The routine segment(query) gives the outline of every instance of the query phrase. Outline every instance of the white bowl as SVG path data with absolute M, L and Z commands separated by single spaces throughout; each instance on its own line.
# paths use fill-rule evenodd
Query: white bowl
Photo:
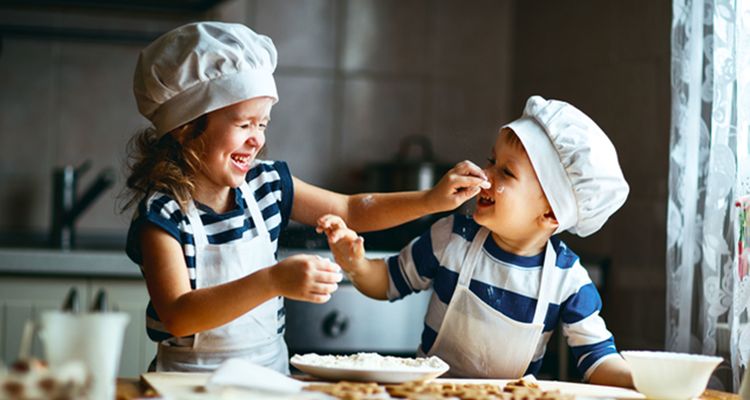
M 700 396 L 705 389 L 712 372 L 723 359 L 720 357 L 680 353 L 652 351 L 621 351 L 622 355 L 631 368 L 635 388 L 650 399 L 692 399 Z

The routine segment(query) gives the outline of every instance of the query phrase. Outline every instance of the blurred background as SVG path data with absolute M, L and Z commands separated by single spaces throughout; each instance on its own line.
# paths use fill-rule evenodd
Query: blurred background
M 132 76 L 139 50 L 160 34 L 184 23 L 200 20 L 239 21 L 272 38 L 280 54 L 276 75 L 280 95 L 267 134 L 267 158 L 287 161 L 294 175 L 308 182 L 342 192 L 397 189 L 372 178 L 374 172 L 397 157 L 442 166 L 468 159 L 483 166 L 499 126 L 519 116 L 526 99 L 533 94 L 569 101 L 596 120 L 616 145 L 632 194 L 601 231 L 584 240 L 567 235 L 563 238 L 585 259 L 598 263 L 605 318 L 621 349 L 663 349 L 665 341 L 665 250 L 670 117 L 670 0 L 605 1 L 595 0 L 535 1 L 505 0 L 272 0 L 35 1 L 0 1 L 0 245 L 14 247 L 46 243 L 53 212 L 53 170 L 65 166 L 80 167 L 88 160 L 88 172 L 80 171 L 80 189 L 91 187 L 109 167 L 114 170 L 114 184 L 101 192 L 75 222 L 80 246 L 122 250 L 131 213 L 120 214 L 117 196 L 123 187 L 126 142 L 148 123 L 138 114 L 132 94 Z M 382 244 L 383 250 L 398 249 L 404 242 L 400 238 Z

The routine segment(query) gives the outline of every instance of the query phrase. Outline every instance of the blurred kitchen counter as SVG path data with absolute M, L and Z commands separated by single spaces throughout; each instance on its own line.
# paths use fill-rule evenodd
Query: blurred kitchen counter
M 52 249 L 34 248 L 0 248 L 0 275 L 29 276 L 43 276 L 127 279 L 143 279 L 139 267 L 128 258 L 124 251 L 96 250 L 77 250 L 65 251 Z M 324 250 L 281 248 L 278 252 L 278 259 L 282 259 L 295 254 L 307 254 L 316 255 L 326 258 L 332 258 L 330 251 Z M 373 258 L 396 254 L 396 252 L 368 252 L 368 257 Z
M 26 248 L 0 248 L 0 275 L 29 276 L 47 276 L 70 277 L 105 278 L 142 279 L 140 269 L 127 257 L 124 251 L 108 251 L 80 250 L 64 251 L 52 249 Z

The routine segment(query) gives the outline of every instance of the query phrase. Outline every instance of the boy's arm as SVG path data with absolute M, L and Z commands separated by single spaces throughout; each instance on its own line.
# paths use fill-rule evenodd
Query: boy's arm
M 349 227 L 358 232 L 362 232 L 385 229 L 410 221 L 428 214 L 452 210 L 478 193 L 481 187 L 490 186 L 481 168 L 468 161 L 463 161 L 452 168 L 431 190 L 384 193 L 374 193 L 350 195 L 340 194 L 320 188 L 293 177 L 294 187 L 294 198 L 291 215 L 292 220 L 315 226 L 319 218 L 327 213 L 340 216 Z
M 626 361 L 621 356 L 610 357 L 601 362 L 590 375 L 589 383 L 594 384 L 617 386 L 630 388 L 634 387 L 630 368 Z
M 350 279 L 358 290 L 369 297 L 380 300 L 386 300 L 389 281 L 387 267 L 383 260 L 371 260 L 365 258 L 364 241 L 357 233 L 348 228 L 340 217 L 333 215 L 325 215 L 318 220 L 317 230 L 326 234 L 329 245 L 336 261 L 347 273 Z

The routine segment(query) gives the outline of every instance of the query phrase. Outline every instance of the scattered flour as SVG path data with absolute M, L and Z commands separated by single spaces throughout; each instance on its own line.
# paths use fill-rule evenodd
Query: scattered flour
M 405 358 L 389 356 L 385 356 L 375 353 L 359 353 L 347 356 L 333 355 L 320 355 L 313 353 L 309 353 L 304 355 L 294 355 L 293 361 L 321 367 L 370 370 L 375 369 L 396 369 L 400 370 L 411 369 L 439 369 L 445 367 L 446 363 L 439 358 L 434 356 L 427 358 Z

